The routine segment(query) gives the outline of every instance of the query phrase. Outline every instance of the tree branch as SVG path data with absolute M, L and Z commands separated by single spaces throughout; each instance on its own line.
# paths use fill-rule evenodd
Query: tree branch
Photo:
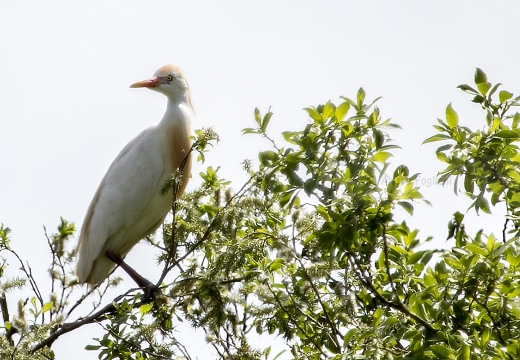
M 101 321 L 107 315 L 114 314 L 117 310 L 114 304 L 137 289 L 132 289 L 124 294 L 117 296 L 112 302 L 96 312 L 91 315 L 84 318 L 80 318 L 76 321 L 71 323 L 64 323 L 59 329 L 44 340 L 39 343 L 31 349 L 31 353 L 34 353 L 41 349 L 45 347 L 50 347 L 56 339 L 65 334 L 85 325 Z M 136 308 L 144 304 L 142 302 L 138 302 L 132 305 Z M 153 302 L 153 299 L 149 300 Z

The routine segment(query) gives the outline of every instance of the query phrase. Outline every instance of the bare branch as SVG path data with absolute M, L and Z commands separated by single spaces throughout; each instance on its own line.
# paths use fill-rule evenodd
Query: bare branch
M 132 289 L 122 295 L 117 296 L 110 304 L 108 304 L 101 309 L 91 315 L 84 318 L 79 318 L 77 321 L 69 323 L 64 323 L 59 329 L 44 340 L 37 344 L 31 351 L 31 353 L 34 353 L 41 349 L 45 347 L 50 347 L 56 339 L 65 334 L 85 325 L 93 323 L 100 322 L 106 320 L 106 316 L 117 312 L 115 304 L 128 295 L 132 292 L 136 291 L 138 289 Z M 143 305 L 143 302 L 138 302 L 132 305 L 134 308 L 138 308 L 139 306 Z

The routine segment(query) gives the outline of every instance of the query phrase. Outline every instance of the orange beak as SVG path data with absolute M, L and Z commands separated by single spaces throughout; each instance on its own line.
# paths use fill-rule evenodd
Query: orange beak
M 154 88 L 164 83 L 164 82 L 161 78 L 157 77 L 153 77 L 153 78 L 137 82 L 129 86 L 132 88 L 139 88 L 143 87 L 150 88 Z

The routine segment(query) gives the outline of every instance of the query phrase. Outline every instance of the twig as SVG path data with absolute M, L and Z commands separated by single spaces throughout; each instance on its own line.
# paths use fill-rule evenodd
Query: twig
M 301 258 L 297 252 L 294 234 L 294 226 L 293 228 L 293 234 L 292 238 L 293 246 L 293 251 L 296 259 L 299 264 L 302 271 L 314 292 L 323 311 L 326 320 L 329 325 L 334 333 L 335 337 L 331 338 L 338 349 L 341 348 L 340 341 L 337 337 L 343 338 L 343 335 L 339 331 L 329 315 L 328 311 L 322 299 L 319 291 L 313 281 L 313 280 L 308 273 L 306 268 Z
M 315 326 L 321 330 L 323 330 L 323 324 L 322 324 L 311 316 L 303 311 L 302 308 L 298 308 L 298 310 L 308 321 L 313 323 Z M 282 282 L 287 293 L 286 294 L 290 299 L 293 303 L 297 303 L 297 300 L 295 299 L 288 286 L 285 282 Z M 313 306 L 308 301 L 307 300 L 307 304 L 309 304 L 309 306 Z
M 293 318 L 291 314 L 286 307 L 282 304 L 280 300 L 269 285 L 268 282 L 266 285 L 270 292 L 273 296 L 276 302 L 285 313 L 292 322 L 304 336 L 311 341 L 317 350 L 324 356 L 326 356 L 326 355 L 323 351 L 321 345 L 316 342 L 313 337 L 308 335 L 306 331 L 302 328 L 297 320 Z
M 65 281 L 66 277 L 65 265 L 62 261 L 61 256 L 55 251 L 55 247 L 48 234 L 45 226 L 43 226 L 45 235 L 47 242 L 52 254 L 52 262 L 51 266 L 49 270 L 51 274 L 51 293 L 54 294 L 55 292 L 55 283 L 56 279 L 53 273 L 57 271 L 55 270 L 57 265 L 61 271 L 61 295 L 59 299 L 59 303 L 54 305 L 50 313 L 50 319 L 52 320 L 54 314 L 61 312 L 65 308 L 66 301 L 72 292 L 73 291 L 69 291 L 68 295 L 64 295 L 67 288 Z
M 26 277 L 30 284 L 32 289 L 36 296 L 42 307 L 44 303 L 43 298 L 40 291 L 38 286 L 32 274 L 32 270 L 27 262 L 27 267 L 25 266 L 23 261 L 18 254 L 14 251 L 10 249 L 6 249 L 8 251 L 16 257 L 20 264 L 21 268 L 21 270 L 25 273 Z
M 80 297 L 76 302 L 69 310 L 67 313 L 66 317 L 68 318 L 75 309 L 87 298 L 95 291 L 99 289 L 99 285 L 96 285 L 88 290 L 85 294 Z M 96 311 L 95 310 L 101 305 L 101 302 L 108 289 L 110 286 L 110 282 L 108 282 L 104 289 L 99 295 L 99 300 L 98 302 L 87 316 L 88 316 Z
M 171 269 L 170 265 L 173 259 L 176 254 L 176 246 L 174 245 L 175 237 L 175 220 L 177 209 L 177 196 L 179 187 L 182 180 L 182 172 L 184 168 L 188 162 L 191 158 L 191 154 L 197 145 L 197 142 L 193 143 L 188 152 L 181 163 L 177 171 L 174 176 L 174 187 L 172 187 L 173 194 L 172 207 L 172 218 L 173 216 L 171 227 L 170 242 L 171 246 L 170 249 L 166 249 L 168 253 L 168 255 L 164 263 L 164 267 L 159 280 L 156 284 L 156 286 L 160 286 L 164 279 Z
M 360 272 L 356 271 L 358 278 L 365 287 L 382 303 L 389 307 L 399 311 L 403 313 L 414 320 L 422 326 L 429 332 L 432 334 L 436 334 L 438 331 L 434 328 L 427 322 L 419 316 L 411 312 L 403 303 L 399 302 L 395 302 L 387 300 L 383 295 L 381 295 L 371 282 L 371 280 L 365 276 Z M 348 258 L 353 268 L 357 268 L 362 272 L 361 265 L 351 254 Z
M 123 342 L 132 348 L 136 349 L 136 348 L 140 351 L 149 355 L 153 359 L 171 360 L 171 358 L 158 354 L 155 353 L 149 350 L 145 349 L 141 346 L 137 344 L 135 344 L 120 336 L 112 330 L 108 328 L 102 324 L 99 324 L 103 329 L 109 333 L 115 338 Z
M 115 313 L 117 311 L 114 304 L 121 300 L 123 298 L 128 295 L 137 289 L 131 289 L 124 294 L 117 296 L 112 302 L 93 314 L 84 318 L 81 318 L 74 322 L 70 323 L 64 323 L 59 329 L 44 340 L 39 343 L 31 349 L 31 353 L 34 353 L 43 348 L 47 346 L 50 347 L 56 339 L 65 334 L 85 325 L 101 321 L 104 316 Z M 134 309 L 141 306 L 144 302 L 140 302 L 133 304 Z
M 507 227 L 509 220 L 510 219 L 506 218 L 503 228 L 502 234 L 503 236 L 503 243 L 506 243 L 506 235 Z M 509 210 L 508 211 L 509 213 Z

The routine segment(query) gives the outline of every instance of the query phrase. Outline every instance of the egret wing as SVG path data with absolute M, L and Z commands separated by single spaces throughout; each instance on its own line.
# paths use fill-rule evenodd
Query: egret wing
M 149 128 L 128 144 L 115 159 L 102 181 L 87 212 L 80 236 L 79 246 L 78 276 L 81 281 L 87 279 L 97 258 L 103 257 L 106 250 L 110 249 L 124 256 L 131 247 L 143 237 L 165 216 L 164 209 L 157 210 L 153 203 L 162 197 L 160 193 L 161 182 L 164 177 L 165 166 L 162 155 L 153 144 L 157 143 L 153 137 L 153 131 Z M 140 224 L 139 228 L 134 228 L 136 223 Z M 164 199 L 163 201 L 167 203 L 169 199 Z

